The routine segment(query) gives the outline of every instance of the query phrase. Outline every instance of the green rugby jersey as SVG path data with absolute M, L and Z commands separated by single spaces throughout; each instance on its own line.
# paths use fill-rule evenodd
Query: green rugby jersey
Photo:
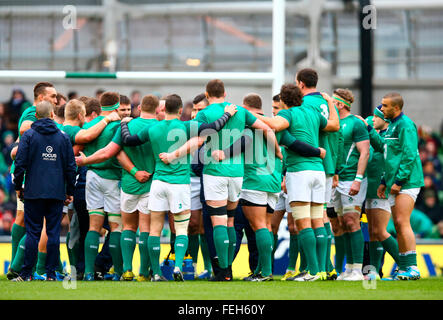
M 370 140 L 371 144 L 376 151 L 383 152 L 385 163 L 385 171 L 383 179 L 386 184 L 386 197 L 388 197 L 393 184 L 401 185 L 403 189 L 419 188 L 424 186 L 423 172 L 418 150 L 418 135 L 415 123 L 407 116 L 402 113 L 397 117 L 392 119 L 384 136 L 380 136 L 372 127 L 368 127 Z
M 319 148 L 319 131 L 327 126 L 327 121 L 325 117 L 321 115 L 318 111 L 310 107 L 296 106 L 288 109 L 281 110 L 277 115 L 286 119 L 290 124 L 286 131 L 298 140 L 305 142 L 314 147 Z M 288 149 L 287 151 L 286 166 L 288 172 L 296 172 L 309 170 L 318 171 L 324 171 L 323 163 L 321 157 L 304 157 Z
M 146 171 L 152 174 L 154 173 L 155 165 L 154 155 L 152 149 L 151 142 L 147 142 L 139 146 L 123 146 L 121 136 L 121 127 L 119 127 L 116 132 L 112 141 L 122 147 L 125 152 L 138 170 Z M 152 184 L 152 176 L 146 183 L 141 183 L 131 174 L 122 168 L 122 173 L 121 186 L 123 191 L 128 194 L 143 194 L 149 192 Z M 150 128 L 159 123 L 156 119 L 150 119 L 136 118 L 128 123 L 128 129 L 131 134 L 135 134 L 147 128 Z
M 343 131 L 343 141 L 344 141 L 342 157 L 343 161 L 342 167 L 339 173 L 339 179 L 342 181 L 353 181 L 356 175 L 360 153 L 356 147 L 356 143 L 370 139 L 369 138 L 367 131 L 363 122 L 352 114 L 350 115 L 342 119 L 340 124 Z M 366 175 L 365 171 L 364 178 Z
M 337 138 L 338 134 L 335 132 L 328 132 L 321 130 L 319 133 L 319 146 L 326 150 L 326 155 L 323 161 L 324 170 L 326 175 L 331 175 L 335 174 L 337 159 L 338 143 L 333 142 L 337 142 Z M 308 94 L 303 97 L 303 101 L 301 106 L 307 107 L 311 107 L 322 115 L 327 121 L 329 118 L 329 110 L 328 103 L 322 96 L 320 92 L 313 92 L 315 93 Z M 336 107 L 337 114 L 338 111 Z
M 366 171 L 367 175 L 368 184 L 367 193 L 367 199 L 378 199 L 377 190 L 380 184 L 382 177 L 384 173 L 384 159 L 383 152 L 375 151 L 371 144 L 371 148 L 370 146 L 372 157 L 368 163 Z M 373 116 L 369 116 L 366 120 L 369 125 L 373 126 Z M 385 130 L 379 132 L 380 137 L 384 137 L 387 131 Z
M 19 120 L 18 125 L 18 134 L 19 138 L 21 138 L 20 129 L 21 126 L 24 121 L 30 121 L 35 122 L 37 119 L 35 113 L 36 115 L 36 108 L 35 106 L 31 106 L 26 109 L 25 110 L 22 114 Z M 15 169 L 15 162 L 14 160 L 11 166 L 10 173 L 13 173 Z
M 251 144 L 249 149 L 245 153 L 244 177 L 243 182 L 242 189 L 252 190 L 276 193 L 281 192 L 281 187 L 283 167 L 283 162 L 275 156 L 274 150 L 268 153 L 267 142 L 262 133 L 258 133 L 258 130 L 246 128 L 244 134 L 251 137 Z M 276 137 L 279 144 L 290 145 L 296 140 L 285 130 L 280 132 L 276 133 Z
M 60 128 L 58 128 L 68 135 L 69 138 L 72 145 L 73 147 L 75 144 L 75 138 L 78 132 L 82 130 L 82 128 L 78 126 L 66 125 L 62 125 L 62 127 Z
M 87 144 L 86 143 L 83 151 L 86 156 L 90 156 L 97 151 L 107 146 L 112 140 L 117 130 L 120 126 L 120 121 L 114 121 L 109 123 L 97 138 L 93 141 Z M 122 168 L 115 157 L 113 157 L 101 163 L 96 164 L 88 165 L 88 168 L 104 179 L 115 180 L 121 180 L 121 172 Z M 83 128 L 87 129 L 91 127 L 101 121 L 106 117 L 103 116 L 99 116 L 89 122 L 84 124 Z
M 205 145 L 204 164 L 203 174 L 227 177 L 244 177 L 244 158 L 242 153 L 238 154 L 231 158 L 218 162 L 213 161 L 211 154 L 213 150 L 223 150 L 227 148 L 239 139 L 240 139 L 246 126 L 251 127 L 255 122 L 258 119 L 242 106 L 237 106 L 237 113 L 229 119 L 223 129 L 216 133 L 209 135 Z M 225 102 L 218 104 L 211 104 L 204 109 L 199 111 L 195 119 L 199 122 L 206 123 L 212 123 L 221 117 L 224 113 L 225 107 L 231 103 Z
M 155 161 L 155 171 L 152 180 L 158 180 L 172 184 L 190 184 L 190 179 L 191 163 L 189 154 L 182 158 L 176 160 L 169 164 L 163 163 L 159 157 L 159 153 L 169 153 L 174 151 L 186 143 L 191 136 L 191 131 L 194 131 L 194 125 L 197 130 L 199 124 L 195 121 L 182 121 L 178 119 L 174 119 L 170 120 L 162 120 L 155 125 L 145 129 L 138 133 L 137 134 L 140 140 L 145 143 L 150 141 Z M 196 129 L 194 133 L 198 133 Z

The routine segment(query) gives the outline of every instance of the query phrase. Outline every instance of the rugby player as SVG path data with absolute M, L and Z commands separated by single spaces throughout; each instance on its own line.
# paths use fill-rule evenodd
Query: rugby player
M 380 136 L 371 126 L 367 126 L 371 143 L 376 151 L 383 152 L 385 161 L 385 168 L 381 183 L 377 190 L 377 195 L 381 198 L 388 199 L 390 205 L 394 223 L 396 229 L 399 249 L 399 269 L 398 274 L 394 275 L 393 279 L 410 280 L 420 279 L 420 273 L 417 265 L 415 236 L 411 228 L 410 219 L 417 195 L 424 184 L 423 172 L 418 150 L 418 135 L 416 126 L 412 120 L 403 113 L 404 100 L 399 93 L 392 92 L 385 95 L 382 100 L 382 111 L 385 118 L 391 121 L 384 136 Z
M 203 184 L 206 203 L 213 227 L 214 242 L 219 263 L 220 271 L 212 280 L 217 281 L 228 281 L 232 279 L 229 269 L 235 252 L 236 236 L 234 225 L 234 217 L 241 190 L 244 170 L 242 154 L 220 162 L 211 161 L 211 151 L 227 148 L 231 144 L 231 138 L 235 141 L 241 137 L 246 126 L 257 129 L 262 129 L 266 138 L 278 149 L 278 145 L 273 131 L 244 108 L 239 107 L 237 112 L 227 124 L 224 130 L 210 136 L 208 141 L 205 145 L 205 157 L 203 173 Z M 196 115 L 196 120 L 205 123 L 209 123 L 220 117 L 228 104 L 225 100 L 226 94 L 224 84 L 221 80 L 215 79 L 207 82 L 205 95 L 210 105 Z M 280 150 L 276 150 L 276 155 L 282 158 Z
M 346 270 L 338 276 L 337 280 L 343 280 L 352 281 L 363 280 L 362 268 L 363 262 L 364 240 L 360 225 L 360 220 L 361 210 L 366 196 L 367 186 L 366 169 L 370 154 L 369 145 L 369 138 L 367 132 L 358 119 L 351 112 L 351 106 L 355 98 L 349 89 L 335 89 L 333 95 L 335 105 L 339 111 L 340 119 L 340 125 L 343 131 L 343 139 L 344 143 L 342 157 L 343 163 L 339 173 L 339 182 L 334 192 L 332 201 L 342 229 L 346 255 Z
M 325 187 L 325 176 L 321 158 L 305 157 L 288 150 L 287 155 L 287 162 L 286 185 L 292 213 L 299 231 L 299 239 L 307 260 L 308 272 L 290 279 L 297 281 L 313 281 L 323 278 L 327 279 L 325 274 L 320 274 L 317 255 L 317 241 L 321 240 L 315 236 L 315 229 L 324 228 L 323 219 L 323 210 Z M 281 87 L 280 98 L 287 109 L 280 111 L 278 115 L 273 118 L 259 117 L 278 132 L 287 129 L 289 133 L 297 139 L 318 148 L 318 138 L 320 129 L 327 131 L 339 131 L 339 122 L 337 113 L 329 96 L 325 94 L 319 95 L 309 93 L 316 93 L 317 77 L 307 77 L 298 82 L 301 87 L 291 84 L 286 84 Z M 328 109 L 330 116 L 328 120 L 308 104 L 326 104 Z M 302 105 L 296 107 L 297 97 L 304 93 Z M 325 236 L 322 240 L 326 241 Z

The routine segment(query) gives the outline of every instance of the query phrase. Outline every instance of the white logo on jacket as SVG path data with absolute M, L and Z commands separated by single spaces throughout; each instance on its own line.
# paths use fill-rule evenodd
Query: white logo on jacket
M 42 153 L 42 159 L 45 160 L 52 161 L 56 161 L 57 159 L 57 154 L 53 154 L 53 147 L 51 146 L 47 146 L 46 149 L 46 153 Z

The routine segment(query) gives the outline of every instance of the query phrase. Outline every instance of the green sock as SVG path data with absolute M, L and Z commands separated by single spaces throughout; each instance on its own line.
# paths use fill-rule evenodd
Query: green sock
M 379 241 L 370 241 L 369 244 L 369 250 L 370 264 L 375 267 L 376 273 L 378 273 L 380 268 L 381 261 L 383 254 L 383 247 Z
M 26 228 L 14 223 L 11 230 L 11 242 L 12 248 L 11 261 L 11 265 L 14 260 L 20 241 L 25 235 L 26 233 Z
M 322 227 L 314 229 L 314 232 L 316 240 L 316 251 L 317 255 L 318 267 L 320 272 L 325 272 L 326 270 L 326 260 L 327 242 L 328 240 L 326 231 L 324 227 Z
M 111 255 L 114 268 L 114 272 L 118 275 L 122 275 L 123 271 L 123 260 L 121 247 L 120 242 L 121 244 L 121 237 L 122 233 L 120 232 L 111 232 L 110 235 L 109 243 L 109 247 L 110 255 Z
M 139 243 L 140 263 L 140 270 L 139 275 L 149 276 L 150 262 L 150 260 L 148 248 L 148 243 L 149 233 L 147 232 L 141 232 L 139 238 Z
M 289 261 L 288 265 L 287 270 L 295 271 L 298 256 L 299 252 L 299 247 L 298 238 L 297 234 L 290 234 L 289 251 Z
M 176 236 L 175 243 L 175 266 L 180 268 L 178 269 L 182 270 L 183 268 L 183 262 L 186 252 L 188 248 L 188 244 L 189 240 L 187 235 L 178 235 L 180 236 Z
M 337 273 L 341 273 L 343 270 L 343 266 L 346 248 L 345 250 L 345 240 L 344 235 L 339 235 L 341 236 L 336 236 L 334 237 L 335 245 L 335 252 L 336 250 L 335 257 L 335 268 L 337 272 Z
M 363 233 L 361 229 L 358 230 L 354 232 L 350 233 L 349 232 L 352 249 L 352 259 L 354 264 L 363 264 L 364 250 L 364 238 Z
M 400 265 L 399 252 L 398 243 L 396 239 L 391 236 L 388 237 L 388 238 L 382 241 L 381 242 L 381 243 L 383 247 L 392 257 L 395 261 L 398 266 Z
M 416 251 L 411 251 L 413 252 L 408 252 L 405 254 L 406 256 L 407 267 L 411 267 L 412 266 L 417 267 L 417 258 Z
M 84 247 L 85 255 L 85 274 L 87 274 L 94 273 L 94 269 L 95 261 L 96 258 L 98 253 L 99 243 L 100 234 L 98 232 L 94 231 L 88 231 L 88 232 L 85 239 L 85 249 Z
M 26 237 L 26 233 L 21 239 L 17 247 L 17 250 L 14 259 L 11 264 L 11 269 L 17 272 L 20 272 L 22 268 L 24 261 L 25 247 Z
M 154 236 L 149 235 L 148 241 L 148 245 L 149 255 L 151 263 L 151 267 L 153 271 L 153 274 L 162 275 L 162 274 L 159 263 L 160 255 L 160 237 Z
M 194 234 L 192 235 L 188 235 L 188 241 L 189 241 L 188 245 L 188 249 L 189 253 L 191 256 L 192 257 L 193 263 L 197 263 L 198 258 L 199 246 L 199 236 L 198 234 Z
M 136 245 L 136 232 L 135 232 L 131 230 L 123 230 L 121 234 L 121 238 L 120 242 L 121 250 L 123 261 L 123 270 L 124 272 L 128 271 L 132 271 L 132 266 L 133 256 Z
M 308 266 L 307 265 L 307 261 L 305 253 L 302 245 L 301 244 L 300 240 L 300 236 L 298 233 L 298 244 L 300 255 L 300 263 L 299 270 L 300 272 L 307 271 Z
M 299 232 L 299 239 L 304 251 L 309 271 L 311 275 L 316 275 L 319 271 L 317 258 L 316 247 L 316 238 L 314 232 L 312 228 L 305 228 Z
M 199 237 L 200 242 L 200 246 L 202 254 L 204 265 L 204 269 L 210 272 L 212 272 L 212 267 L 209 250 L 205 235 L 206 234 L 200 234 Z
M 228 262 L 229 242 L 229 238 L 228 234 L 227 227 L 223 225 L 218 225 L 213 228 L 213 233 L 214 243 L 216 250 L 216 255 L 217 253 L 220 268 L 224 269 L 228 267 Z
M 326 231 L 327 235 L 327 239 L 326 256 L 326 270 L 327 272 L 331 272 L 334 268 L 334 267 L 331 261 L 331 250 L 332 240 L 333 236 L 331 226 L 329 222 L 328 222 L 324 224 L 324 227 Z
M 229 240 L 228 255 L 228 265 L 232 265 L 234 258 L 236 247 L 236 243 L 237 241 L 236 236 L 236 232 L 234 227 L 227 227 L 228 236 Z
M 266 277 L 272 274 L 271 258 L 272 250 L 272 244 L 273 240 L 270 236 L 269 232 L 267 228 L 263 228 L 255 231 L 257 247 L 259 255 L 259 260 L 261 268 L 262 275 Z
M 399 270 L 406 271 L 407 268 L 413 266 L 417 266 L 416 256 L 416 252 L 415 251 L 411 251 L 413 252 L 399 253 L 399 258 L 400 262 L 399 266 Z
M 345 247 L 346 260 L 346 264 L 353 264 L 352 247 L 350 237 L 350 233 L 346 232 L 343 234 Z
M 278 234 L 273 234 L 271 231 L 271 234 L 273 239 L 273 243 L 272 260 L 272 265 L 274 265 L 274 263 L 275 253 L 278 246 Z
M 47 253 L 38 251 L 38 255 L 37 257 L 36 272 L 40 275 L 42 275 L 46 273 L 46 259 Z

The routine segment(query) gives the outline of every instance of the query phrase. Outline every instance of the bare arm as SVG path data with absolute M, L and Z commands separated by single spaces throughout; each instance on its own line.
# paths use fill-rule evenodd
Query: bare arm
M 364 177 L 363 176 L 366 170 L 367 165 L 369 158 L 369 147 L 370 145 L 369 140 L 362 140 L 364 141 L 357 142 L 356 145 L 357 150 L 361 153 L 359 158 L 356 176 Z M 360 190 L 361 180 L 354 180 L 351 186 L 349 193 L 351 195 L 356 195 Z
M 28 120 L 24 120 L 19 129 L 20 135 L 21 137 L 29 128 L 30 130 L 32 123 L 33 125 L 33 121 Z
M 251 112 L 255 117 L 263 122 L 268 126 L 278 132 L 288 128 L 290 124 L 289 123 L 286 119 L 277 115 L 277 116 L 272 118 L 263 116 L 255 113 Z
M 79 157 L 76 157 L 76 162 L 78 166 L 82 166 L 99 163 L 103 162 L 117 155 L 117 154 L 121 149 L 121 147 L 117 144 L 113 142 L 110 142 L 107 146 L 97 151 L 93 154 L 87 157 L 81 152 Z
M 185 156 L 190 153 L 193 153 L 204 143 L 205 139 L 197 136 L 190 139 L 184 144 L 173 152 L 169 153 L 163 153 L 159 154 L 160 159 L 165 163 L 168 164 L 175 160 Z
M 328 101 L 329 116 L 327 124 L 325 128 L 323 128 L 323 131 L 333 132 L 341 130 L 340 129 L 340 125 L 339 118 L 338 114 L 331 97 L 325 93 L 322 93 L 323 98 Z
M 86 144 L 91 142 L 97 138 L 102 132 L 110 122 L 120 120 L 118 113 L 114 112 L 112 112 L 112 113 L 108 115 L 101 121 L 100 121 L 93 126 L 87 129 L 83 129 L 78 132 L 75 137 L 75 143 L 80 144 Z
M 146 171 L 142 171 L 137 169 L 130 158 L 129 157 L 123 150 L 121 150 L 116 157 L 123 169 L 130 173 L 131 174 L 141 183 L 148 181 L 152 174 Z

